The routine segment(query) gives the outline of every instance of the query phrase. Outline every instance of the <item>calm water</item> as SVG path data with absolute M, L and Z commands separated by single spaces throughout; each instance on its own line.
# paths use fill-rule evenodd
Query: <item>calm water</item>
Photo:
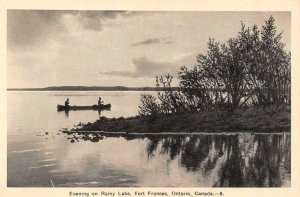
M 8 178 L 7 183 L 9 187 L 98 187 L 115 186 L 126 187 L 130 186 L 145 187 L 157 186 L 166 187 L 192 187 L 290 187 L 291 166 L 290 145 L 291 141 L 290 134 L 284 132 L 277 134 L 253 134 L 249 133 L 201 135 L 150 135 L 98 136 L 94 135 L 80 136 L 67 136 L 58 131 L 62 128 L 69 128 L 80 122 L 93 122 L 101 116 L 114 117 L 137 115 L 140 92 L 8 92 Z M 96 103 L 99 96 L 113 105 L 111 111 L 104 111 L 100 114 L 96 111 L 72 111 L 67 114 L 63 112 L 57 112 L 55 106 L 59 103 L 63 104 L 66 98 L 70 98 L 70 105 L 91 105 Z

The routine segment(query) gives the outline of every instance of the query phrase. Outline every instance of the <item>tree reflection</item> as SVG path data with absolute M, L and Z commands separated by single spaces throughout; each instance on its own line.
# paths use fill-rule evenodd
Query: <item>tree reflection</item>
M 280 187 L 283 183 L 284 176 L 286 176 L 286 173 L 290 173 L 290 161 L 291 157 L 290 152 L 290 136 L 283 135 L 261 136 L 257 135 L 259 136 L 255 136 L 254 140 L 257 145 L 256 153 L 249 162 L 249 166 L 246 174 L 253 182 L 252 184 L 256 186 L 265 187 L 270 186 L 275 187 Z
M 290 172 L 290 135 L 285 134 L 279 135 L 271 135 L 238 134 L 234 135 L 211 135 L 177 136 L 172 136 L 148 137 L 147 153 L 150 158 L 154 156 L 156 151 L 166 156 L 172 160 L 178 156 L 180 161 L 181 166 L 185 167 L 187 171 L 197 172 L 204 176 L 209 174 L 213 171 L 217 173 L 217 178 L 212 186 L 219 187 L 278 187 L 282 185 L 285 178 Z
M 108 137 L 121 137 L 127 140 L 146 140 L 146 151 L 149 160 L 158 155 L 162 155 L 168 160 L 178 159 L 180 166 L 186 169 L 186 171 L 199 174 L 199 177 L 209 177 L 213 179 L 211 186 L 218 187 L 279 187 L 283 185 L 286 178 L 291 172 L 291 153 L 290 146 L 291 142 L 290 135 L 285 133 L 279 134 L 252 134 L 248 133 L 229 135 L 140 135 L 109 133 L 101 134 L 89 133 L 91 134 L 73 135 L 73 142 L 81 140 L 96 142 Z
M 239 147 L 239 144 L 238 135 L 234 135 L 234 136 L 227 137 L 225 140 L 225 146 L 226 152 L 225 157 L 226 159 L 224 163 L 219 171 L 219 179 L 217 183 L 213 186 L 226 187 L 240 187 L 244 185 L 243 180 L 243 175 L 242 170 L 244 166 L 244 163 L 242 159 L 241 154 Z

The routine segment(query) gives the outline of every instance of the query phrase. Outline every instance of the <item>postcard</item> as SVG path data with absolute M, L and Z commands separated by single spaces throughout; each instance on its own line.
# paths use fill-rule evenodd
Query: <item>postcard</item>
M 297 155 L 299 135 L 297 117 L 299 110 L 299 83 L 297 77 L 299 73 L 299 38 L 300 0 L 285 2 L 277 1 L 190 1 L 143 2 L 139 1 L 106 2 L 102 1 L 79 1 L 76 5 L 70 1 L 30 1 L 26 4 L 19 1 L 2 2 L 1 11 L 1 68 L 2 72 L 1 85 L 1 168 L 0 196 L 61 196 L 146 197 L 167 196 L 171 197 L 226 196 L 296 196 L 299 192 L 299 159 Z

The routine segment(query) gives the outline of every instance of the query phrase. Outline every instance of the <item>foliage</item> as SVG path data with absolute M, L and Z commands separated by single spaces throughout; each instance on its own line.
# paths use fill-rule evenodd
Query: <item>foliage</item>
M 160 107 L 156 100 L 156 99 L 157 98 L 150 94 L 142 94 L 140 100 L 141 100 L 141 104 L 139 106 L 139 115 L 144 116 L 151 116 L 155 117 L 161 112 Z
M 235 37 L 231 38 L 225 43 L 216 42 L 213 38 L 208 40 L 208 49 L 206 54 L 199 54 L 197 57 L 197 64 L 191 67 L 181 67 L 178 73 L 179 81 L 179 91 L 173 91 L 171 85 L 173 77 L 169 75 L 162 77 L 156 77 L 156 87 L 163 87 L 163 91 L 159 91 L 157 94 L 158 103 L 153 97 L 150 101 L 152 106 L 159 108 L 155 110 L 149 109 L 151 112 L 167 114 L 188 111 L 195 111 L 221 109 L 233 111 L 238 108 L 245 107 L 261 106 L 266 107 L 274 105 L 290 104 L 290 89 L 291 85 L 290 76 L 291 54 L 285 51 L 285 45 L 281 42 L 282 36 L 282 32 L 277 34 L 275 23 L 275 19 L 271 16 L 265 23 L 260 31 L 256 25 L 251 28 L 246 28 L 242 22 L 241 29 Z M 145 99 L 141 105 L 146 107 L 145 103 Z

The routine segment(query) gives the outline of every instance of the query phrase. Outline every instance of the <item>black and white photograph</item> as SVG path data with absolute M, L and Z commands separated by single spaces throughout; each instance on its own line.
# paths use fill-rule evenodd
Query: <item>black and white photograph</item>
M 62 10 L 11 10 L 7 11 L 7 187 L 291 187 L 291 12 L 254 12 L 248 11 L 234 12 L 192 11 Z
M 300 94 L 298 74 L 300 43 L 298 38 L 300 27 L 296 22 L 300 20 L 300 0 L 294 0 L 284 3 L 277 0 L 256 2 L 231 0 L 215 2 L 189 0 L 185 3 L 177 1 L 147 2 L 130 0 L 122 2 L 84 1 L 79 0 L 77 5 L 70 2 L 36 2 L 32 0 L 23 3 L 13 0 L 13 2 L 1 1 L 0 5 L 0 60 L 1 64 L 0 103 L 1 144 L 0 149 L 0 196 L 10 197 L 39 196 L 50 197 L 54 196 L 71 197 L 85 196 L 112 197 L 188 197 L 213 196 L 217 197 L 242 196 L 283 196 L 296 197 L 299 192 L 300 175 L 298 154 L 300 136 L 297 132 L 300 127 L 297 118 L 300 109 L 297 102 Z

